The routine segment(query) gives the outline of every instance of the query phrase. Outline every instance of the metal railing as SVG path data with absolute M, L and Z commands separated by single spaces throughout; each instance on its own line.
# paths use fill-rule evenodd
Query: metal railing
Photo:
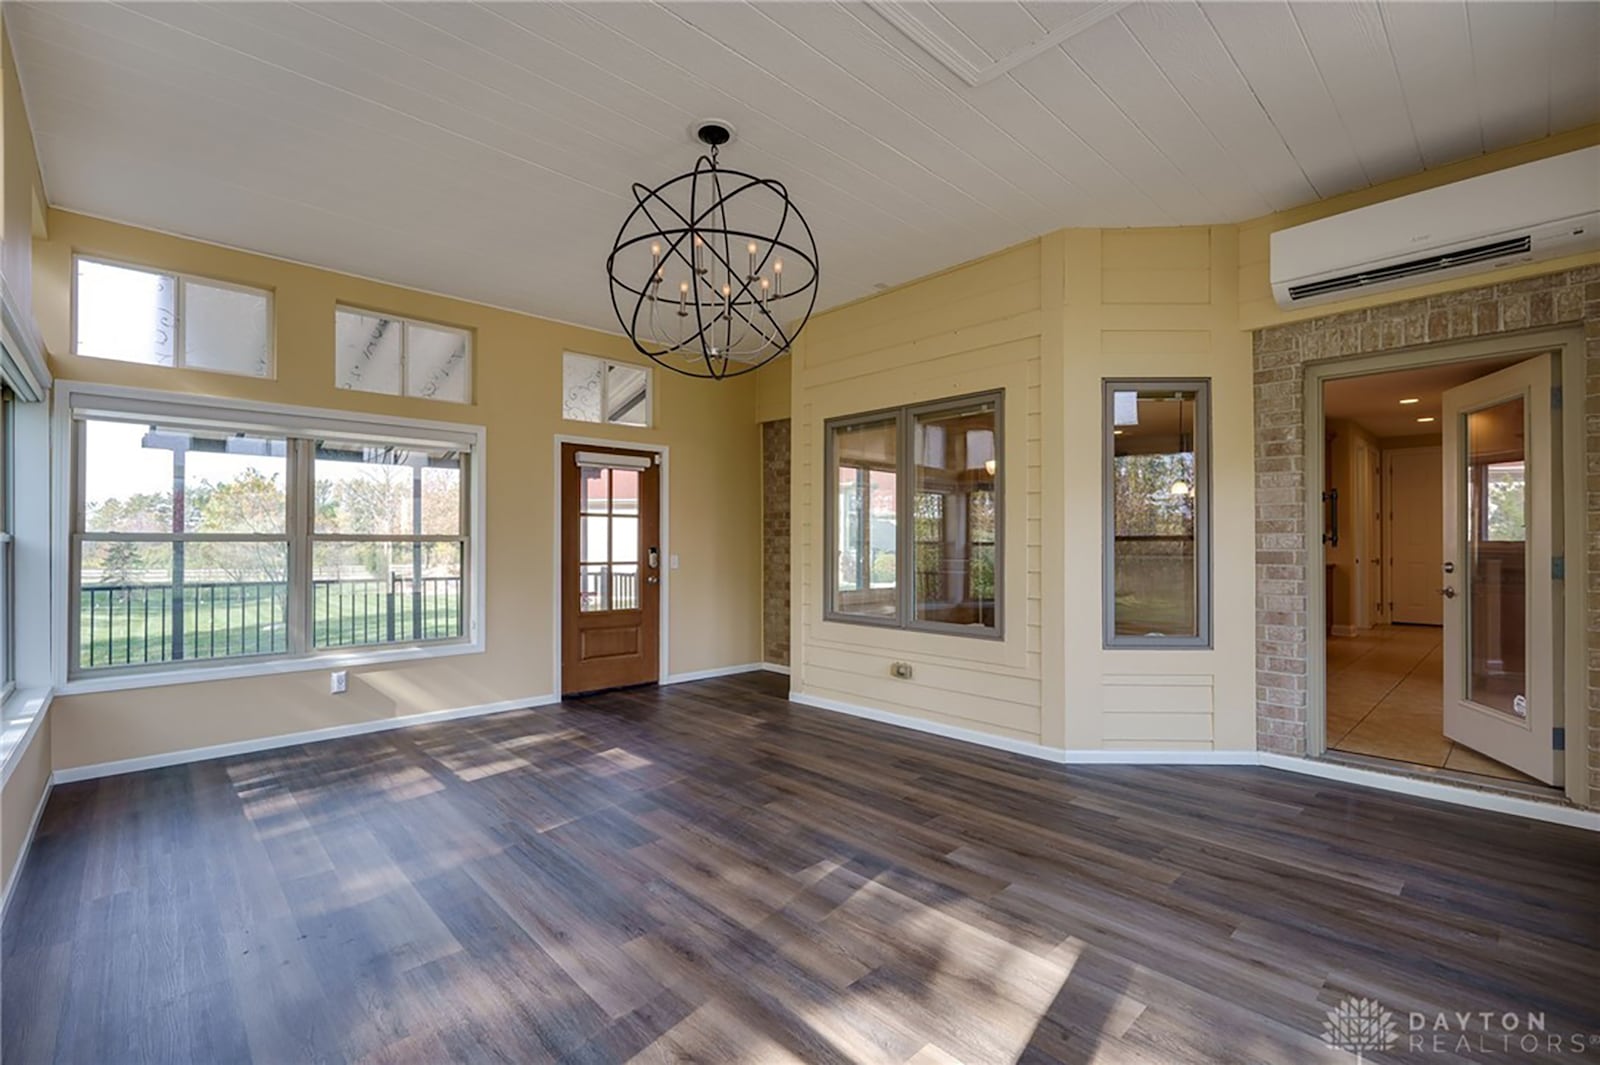
M 251 582 L 186 582 L 176 591 L 172 585 L 128 583 L 84 586 L 79 593 L 79 666 L 89 668 L 288 652 L 286 582 Z M 390 578 L 312 581 L 312 646 L 318 648 L 451 638 L 462 633 L 461 577 L 425 577 L 419 582 L 397 575 Z
M 610 570 L 610 566 L 586 564 L 580 571 L 580 610 L 586 612 L 609 610 L 634 610 L 640 608 L 638 575 L 634 570 Z M 610 591 L 609 606 L 604 596 L 607 571 L 609 571 Z

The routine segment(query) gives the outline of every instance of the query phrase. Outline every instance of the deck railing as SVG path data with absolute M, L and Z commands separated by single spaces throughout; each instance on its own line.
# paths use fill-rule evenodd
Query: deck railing
M 176 591 L 172 585 L 133 583 L 90 585 L 79 590 L 79 665 L 85 668 L 282 653 L 288 650 L 287 584 L 283 582 L 186 582 Z M 462 633 L 461 577 L 424 577 L 419 582 L 398 574 L 390 578 L 313 580 L 311 644 L 318 648 L 452 638 Z

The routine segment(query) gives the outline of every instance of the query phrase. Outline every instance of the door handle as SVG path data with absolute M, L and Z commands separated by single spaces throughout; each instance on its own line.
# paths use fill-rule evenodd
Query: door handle
M 1440 594 L 1447 599 L 1453 599 L 1457 594 L 1453 586 L 1447 586 L 1439 590 Z
M 650 575 L 646 577 L 647 584 L 655 585 L 659 583 L 659 577 L 655 575 Z

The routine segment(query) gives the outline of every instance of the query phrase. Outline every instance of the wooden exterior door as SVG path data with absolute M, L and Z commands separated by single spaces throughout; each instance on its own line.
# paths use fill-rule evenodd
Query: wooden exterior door
M 659 681 L 660 594 L 659 509 L 660 468 L 655 454 L 566 443 L 562 450 L 562 694 L 568 695 Z

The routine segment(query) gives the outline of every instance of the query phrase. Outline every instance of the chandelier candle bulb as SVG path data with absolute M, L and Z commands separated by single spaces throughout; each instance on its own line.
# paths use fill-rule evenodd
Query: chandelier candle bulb
M 694 238 L 694 268 L 697 274 L 705 275 L 703 239 L 697 235 Z
M 754 280 L 756 276 L 756 261 L 758 248 L 756 243 L 752 242 L 747 245 L 749 266 L 748 269 L 747 280 Z
M 680 285 L 680 294 L 679 317 L 687 317 L 686 299 L 689 288 L 689 282 L 682 282 Z
M 776 297 L 782 299 L 782 276 L 783 264 L 781 260 L 775 260 L 773 265 L 774 277 L 774 288 Z

